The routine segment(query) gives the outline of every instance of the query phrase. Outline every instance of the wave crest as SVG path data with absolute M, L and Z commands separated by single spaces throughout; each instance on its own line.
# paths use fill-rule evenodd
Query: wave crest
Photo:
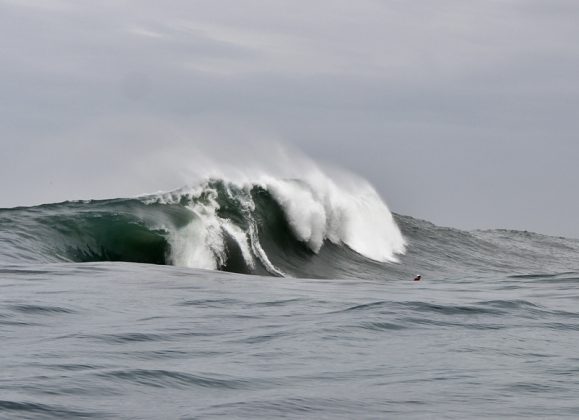
M 327 176 L 318 174 L 307 179 L 283 179 L 265 175 L 256 180 L 239 182 L 213 178 L 176 191 L 154 194 L 131 199 L 70 202 L 27 208 L 0 210 L 0 225 L 5 233 L 2 239 L 11 245 L 0 249 L 0 258 L 9 262 L 29 260 L 40 262 L 69 261 L 124 261 L 174 265 L 255 274 L 324 277 L 328 267 L 339 277 L 342 262 L 362 258 L 382 262 L 396 262 L 396 255 L 405 252 L 405 241 L 388 208 L 373 188 L 364 181 L 339 184 Z
M 396 261 L 396 255 L 405 252 L 405 241 L 388 208 L 373 188 L 366 183 L 361 183 L 357 190 L 345 190 L 328 178 L 319 179 L 315 182 L 295 179 L 280 179 L 269 177 L 253 182 L 236 183 L 229 181 L 210 179 L 195 186 L 168 193 L 142 197 L 143 201 L 148 204 L 182 205 L 191 211 L 194 217 L 187 226 L 171 232 L 170 241 L 172 248 L 171 260 L 172 264 L 200 268 L 217 269 L 226 266 L 235 252 L 241 256 L 247 271 L 253 271 L 258 263 L 271 274 L 283 275 L 284 271 L 269 260 L 271 254 L 278 255 L 283 252 L 287 241 L 295 240 L 313 254 L 318 254 L 326 242 L 347 247 L 365 257 L 379 262 Z

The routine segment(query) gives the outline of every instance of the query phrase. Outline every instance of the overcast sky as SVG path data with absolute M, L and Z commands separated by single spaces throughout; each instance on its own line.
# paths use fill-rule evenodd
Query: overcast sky
M 284 142 L 297 147 L 313 158 L 341 166 L 368 178 L 394 211 L 454 227 L 471 228 L 506 227 L 579 237 L 577 182 L 579 178 L 579 1 L 573 0 L 175 0 L 0 0 L 0 207 L 70 199 L 133 194 L 177 187 L 172 171 L 172 152 L 192 162 L 203 158 L 192 150 L 211 149 L 214 155 L 231 155 L 258 142 Z

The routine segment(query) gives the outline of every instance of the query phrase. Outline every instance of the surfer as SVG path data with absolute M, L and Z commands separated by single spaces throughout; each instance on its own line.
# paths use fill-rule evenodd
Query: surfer
M 422 277 L 421 275 L 417 275 L 414 279 L 414 281 L 420 281 Z

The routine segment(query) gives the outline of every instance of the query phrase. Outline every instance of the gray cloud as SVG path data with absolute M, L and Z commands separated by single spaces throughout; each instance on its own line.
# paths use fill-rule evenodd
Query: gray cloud
M 102 196 L 174 187 L 178 179 L 160 170 L 135 182 L 131 180 L 139 171 L 133 163 L 187 142 L 192 149 L 209 144 L 224 152 L 235 144 L 239 151 L 253 139 L 271 138 L 293 144 L 318 159 L 339 164 L 370 179 L 396 211 L 459 227 L 514 227 L 566 235 L 579 235 L 574 219 L 579 207 L 574 188 L 578 173 L 574 162 L 579 153 L 579 49 L 574 41 L 579 38 L 579 4 L 573 1 L 506 0 L 486 1 L 317 0 L 305 2 L 275 0 L 211 1 L 112 1 L 0 0 L 0 121 L 2 125 L 0 167 L 1 207 L 91 195 Z

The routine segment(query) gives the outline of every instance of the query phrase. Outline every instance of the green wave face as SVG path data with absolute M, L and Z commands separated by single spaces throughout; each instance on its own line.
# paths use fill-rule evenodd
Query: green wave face
M 1 210 L 0 215 L 0 226 L 4 243 L 1 248 L 3 259 L 12 262 L 23 260 L 34 262 L 62 262 L 121 261 L 157 264 L 167 264 L 170 259 L 170 247 L 165 226 L 178 226 L 186 223 L 191 216 L 182 209 L 147 206 L 138 200 L 106 200 L 99 201 L 52 204 L 35 207 Z

